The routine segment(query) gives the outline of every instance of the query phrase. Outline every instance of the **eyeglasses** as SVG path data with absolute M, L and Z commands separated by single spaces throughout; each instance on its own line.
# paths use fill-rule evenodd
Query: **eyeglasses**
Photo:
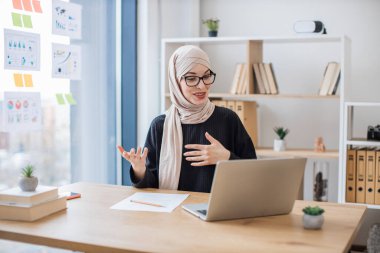
M 209 85 L 213 84 L 215 80 L 216 74 L 211 71 L 207 74 L 202 77 L 196 76 L 182 76 L 181 79 L 184 79 L 187 86 L 192 87 L 198 86 L 201 80 L 202 80 L 205 85 Z

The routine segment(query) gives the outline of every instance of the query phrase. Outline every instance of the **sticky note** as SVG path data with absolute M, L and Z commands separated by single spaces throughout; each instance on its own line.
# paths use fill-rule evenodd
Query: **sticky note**
M 66 99 L 70 105 L 76 105 L 76 102 L 72 96 L 71 92 L 70 94 L 65 94 Z
M 42 13 L 41 4 L 40 6 L 40 1 L 36 0 L 33 0 L 32 3 L 34 11 L 38 13 Z
M 32 11 L 32 9 L 31 0 L 22 0 L 23 8 L 25 11 Z
M 15 86 L 18 87 L 23 87 L 23 81 L 22 74 L 18 74 L 16 73 L 14 74 L 14 78 Z
M 32 23 L 31 16 L 29 15 L 22 15 L 23 23 L 24 23 L 24 27 L 29 28 L 33 28 Z
M 25 87 L 33 87 L 32 75 L 30 74 L 24 74 Z
M 12 0 L 13 6 L 13 8 L 20 10 L 22 10 L 21 0 Z
M 12 17 L 13 25 L 15 26 L 22 27 L 21 15 L 17 13 L 12 13 Z
M 63 94 L 56 94 L 56 98 L 59 105 L 64 105 L 65 103 L 63 96 Z

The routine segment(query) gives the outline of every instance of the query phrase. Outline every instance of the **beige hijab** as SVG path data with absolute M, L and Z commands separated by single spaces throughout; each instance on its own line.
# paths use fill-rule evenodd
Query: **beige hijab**
M 199 48 L 191 45 L 187 45 L 179 48 L 174 52 L 169 61 L 169 67 L 168 71 L 169 81 L 170 96 L 172 104 L 170 108 L 166 111 L 166 116 L 164 124 L 160 157 L 159 168 L 159 189 L 170 189 L 177 190 L 178 186 L 181 168 L 181 162 L 183 155 L 182 149 L 183 143 L 183 137 L 181 123 L 188 124 L 196 124 L 204 122 L 212 115 L 215 107 L 209 100 L 203 104 L 199 105 L 195 105 L 186 100 L 180 89 L 180 81 L 181 77 L 191 70 L 196 64 L 201 64 L 210 69 L 210 63 L 207 54 Z

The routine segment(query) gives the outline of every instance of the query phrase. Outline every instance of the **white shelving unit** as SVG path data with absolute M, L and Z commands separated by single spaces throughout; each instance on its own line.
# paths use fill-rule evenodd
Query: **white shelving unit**
M 355 112 L 355 108 L 365 107 L 368 108 L 380 107 L 380 102 L 344 102 L 344 123 L 343 134 L 344 132 L 342 149 L 343 151 L 343 157 L 340 162 L 341 178 L 342 186 L 338 189 L 340 189 L 339 194 L 339 202 L 345 203 L 346 187 L 345 182 L 346 184 L 346 167 L 347 147 L 350 145 L 357 146 L 380 147 L 380 141 L 369 141 L 363 137 L 354 137 L 353 129 L 354 123 Z M 365 205 L 369 208 L 376 209 L 380 209 L 380 205 L 375 205 L 356 203 L 351 203 L 349 204 Z
M 308 103 L 314 101 L 313 103 L 333 103 L 332 105 L 339 110 L 339 117 L 333 123 L 333 127 L 339 136 L 336 143 L 337 150 L 329 150 L 325 153 L 318 153 L 313 151 L 311 146 L 300 148 L 290 149 L 285 152 L 273 152 L 270 147 L 256 147 L 257 153 L 266 156 L 292 156 L 296 155 L 316 159 L 339 159 L 339 165 L 343 164 L 341 159 L 344 155 L 343 131 L 338 130 L 343 129 L 346 73 L 347 59 L 346 57 L 348 48 L 347 45 L 348 40 L 345 36 L 317 35 L 311 35 L 307 36 L 277 37 L 257 37 L 253 36 L 241 37 L 220 37 L 212 38 L 208 37 L 192 38 L 170 38 L 162 40 L 161 51 L 161 111 L 164 112 L 170 104 L 170 100 L 167 79 L 168 61 L 173 52 L 179 47 L 185 45 L 196 45 L 202 48 L 204 47 L 206 52 L 213 51 L 215 56 L 214 47 L 219 49 L 223 54 L 230 56 L 233 50 L 220 50 L 220 47 L 223 47 L 239 45 L 243 49 L 242 58 L 244 63 L 251 64 L 264 61 L 264 52 L 267 46 L 273 46 L 277 49 L 276 45 L 297 45 L 301 44 L 311 48 L 313 51 L 313 45 L 334 45 L 334 52 L 338 55 L 334 60 L 339 62 L 341 66 L 341 73 L 339 87 L 339 94 L 332 96 L 319 96 L 317 93 L 320 83 L 311 83 L 314 85 L 313 92 L 304 92 L 286 93 L 281 91 L 281 84 L 279 81 L 280 94 L 276 95 L 267 95 L 257 94 L 241 95 L 229 94 L 231 83 L 222 84 L 223 88 L 209 94 L 209 98 L 215 98 L 225 100 L 248 101 L 255 101 L 259 104 L 265 101 L 282 101 L 296 100 L 302 103 Z M 217 56 L 221 57 L 222 67 L 218 66 L 217 75 L 217 80 L 231 80 L 232 83 L 234 68 L 237 62 L 233 62 L 228 57 L 224 58 L 216 53 Z M 322 61 L 319 56 L 315 58 L 315 52 L 308 52 L 310 56 L 307 61 L 319 60 L 321 70 L 315 73 L 322 78 L 324 68 L 328 61 Z M 342 173 L 344 171 L 340 165 L 337 181 L 333 184 L 338 186 L 337 193 L 337 200 L 341 195 L 341 190 L 344 185 Z M 297 55 L 298 51 L 292 52 L 288 52 L 278 51 L 280 54 Z M 248 78 L 251 85 L 253 81 L 253 74 L 251 69 Z M 230 77 L 226 78 L 227 73 L 231 73 Z M 316 115 L 323 120 L 323 115 Z M 293 73 L 297 75 L 297 67 Z M 215 64 L 215 58 L 210 60 Z M 293 63 L 290 62 L 285 64 L 291 65 Z

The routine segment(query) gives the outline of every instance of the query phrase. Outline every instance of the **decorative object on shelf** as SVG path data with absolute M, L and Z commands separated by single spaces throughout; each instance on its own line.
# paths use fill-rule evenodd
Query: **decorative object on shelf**
M 314 151 L 317 152 L 325 152 L 325 146 L 323 140 L 323 138 L 322 137 L 318 137 L 315 139 L 314 146 Z
M 217 37 L 219 25 L 219 19 L 215 18 L 208 18 L 210 19 L 202 20 L 202 23 L 206 25 L 208 29 L 208 33 L 209 37 Z
M 328 201 L 328 181 L 329 163 L 326 161 L 315 161 L 313 164 L 313 183 L 314 187 L 313 192 L 313 200 L 316 201 Z
M 374 127 L 372 126 L 368 126 L 367 135 L 367 140 L 371 140 L 380 141 L 380 125 L 378 125 Z
M 316 20 L 315 21 L 309 20 L 299 20 L 301 21 L 296 21 L 293 27 L 294 31 L 297 33 L 314 33 L 327 34 L 327 32 L 323 22 Z
M 370 230 L 369 232 L 369 236 L 367 242 L 367 249 L 368 253 L 376 253 L 380 252 L 380 223 L 376 223 L 372 225 Z
M 22 191 L 35 191 L 36 188 L 38 184 L 38 178 L 33 175 L 33 174 L 35 170 L 34 166 L 29 164 L 22 169 L 22 175 L 19 181 L 19 187 L 20 187 Z
M 289 132 L 289 130 L 283 127 L 276 127 L 272 130 L 278 135 L 279 139 L 275 139 L 274 142 L 274 151 L 284 151 L 286 148 L 286 143 L 284 139 Z
M 308 206 L 303 209 L 304 214 L 303 217 L 303 225 L 305 229 L 320 229 L 322 226 L 324 222 L 324 217 L 322 214 L 324 213 L 324 209 L 323 209 L 318 206 L 313 207 L 309 206 Z

